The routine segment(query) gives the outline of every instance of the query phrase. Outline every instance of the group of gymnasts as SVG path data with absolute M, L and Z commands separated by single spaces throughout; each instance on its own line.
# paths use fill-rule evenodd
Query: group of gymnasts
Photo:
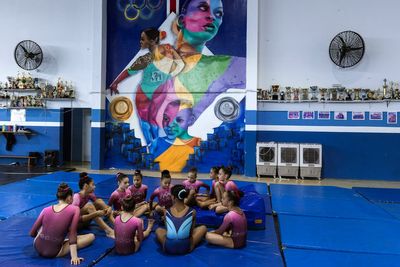
M 247 231 L 247 221 L 244 213 L 239 206 L 240 199 L 243 195 L 234 182 L 230 180 L 231 169 L 227 167 L 212 167 L 210 171 L 210 177 L 213 181 L 211 187 L 197 179 L 197 168 L 192 168 L 188 173 L 188 178 L 181 184 L 171 185 L 171 176 L 169 171 L 165 170 L 161 172 L 160 186 L 154 190 L 147 202 L 146 200 L 148 187 L 142 183 L 143 179 L 141 171 L 137 169 L 133 176 L 133 184 L 129 187 L 129 177 L 121 172 L 117 174 L 118 187 L 110 196 L 108 205 L 95 195 L 95 184 L 92 178 L 86 173 L 80 173 L 79 184 L 80 191 L 74 194 L 71 188 L 65 183 L 61 183 L 58 187 L 56 196 L 58 200 L 57 204 L 44 208 L 29 233 L 34 238 L 34 247 L 41 256 L 49 258 L 62 257 L 70 253 L 72 265 L 79 265 L 84 258 L 78 257 L 77 250 L 86 247 L 94 241 L 95 237 L 93 233 L 77 235 L 78 229 L 88 226 L 93 219 L 105 232 L 108 237 L 115 238 L 115 252 L 122 255 L 132 254 L 138 251 L 143 240 L 150 235 L 155 222 L 155 217 L 161 218 L 165 226 L 157 228 L 155 232 L 157 240 L 166 254 L 185 254 L 191 252 L 201 241 L 205 237 L 208 243 L 229 248 L 241 248 L 246 245 Z M 208 232 L 206 226 L 196 226 L 196 211 L 193 207 L 197 205 L 201 208 L 213 210 L 217 213 L 226 213 L 222 223 L 218 229 Z M 142 216 L 147 216 L 149 221 L 145 230 Z M 200 187 L 206 188 L 206 194 L 199 194 Z M 158 202 L 153 201 L 157 198 Z M 108 225 L 105 220 L 109 221 Z

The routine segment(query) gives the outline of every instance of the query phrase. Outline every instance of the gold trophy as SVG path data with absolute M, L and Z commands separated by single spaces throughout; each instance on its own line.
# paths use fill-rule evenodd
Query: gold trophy
M 292 99 L 292 91 L 291 87 L 285 87 L 286 93 L 285 91 L 286 96 L 285 97 L 286 101 L 291 101 Z
M 361 99 L 360 100 L 360 95 L 361 89 L 359 88 L 355 89 L 354 90 L 354 101 L 360 101 Z
M 309 99 L 309 89 L 307 88 L 303 88 L 301 89 L 302 91 L 302 101 L 308 101 Z
M 272 100 L 279 100 L 279 85 L 272 85 Z
M 330 91 L 330 100 L 333 101 L 337 101 L 338 99 L 338 92 L 336 88 L 331 88 Z
M 324 101 L 326 100 L 326 96 L 327 88 L 321 88 L 319 89 L 320 95 L 320 101 Z

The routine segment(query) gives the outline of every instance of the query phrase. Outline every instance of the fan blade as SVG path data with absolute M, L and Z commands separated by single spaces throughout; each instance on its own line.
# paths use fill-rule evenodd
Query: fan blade
M 341 36 L 339 36 L 339 38 L 341 41 L 343 46 L 346 47 L 346 44 Z
M 25 51 L 23 52 L 28 53 L 27 49 L 23 46 L 21 44 L 20 47 Z
M 359 50 L 364 49 L 364 47 L 358 47 L 354 48 L 349 48 L 350 51 Z
M 342 62 L 345 57 L 345 53 L 340 52 L 340 57 L 339 64 L 342 65 Z

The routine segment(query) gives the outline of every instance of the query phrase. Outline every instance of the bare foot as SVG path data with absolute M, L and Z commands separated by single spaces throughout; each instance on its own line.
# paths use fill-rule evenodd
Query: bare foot
M 108 230 L 110 231 L 106 231 L 106 236 L 110 238 L 115 239 L 115 235 L 114 230 Z

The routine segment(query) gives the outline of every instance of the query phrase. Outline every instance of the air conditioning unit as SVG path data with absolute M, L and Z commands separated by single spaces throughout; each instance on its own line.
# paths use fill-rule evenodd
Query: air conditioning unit
M 257 143 L 256 156 L 257 174 L 259 178 L 262 175 L 271 176 L 274 178 L 276 177 L 277 167 L 277 143 L 273 142 L 267 142 L 263 143 Z
M 297 180 L 299 173 L 299 144 L 297 143 L 278 143 L 278 175 L 280 179 L 282 176 L 286 176 L 295 177 Z
M 314 177 L 320 179 L 321 179 L 322 159 L 322 145 L 320 144 L 300 144 L 300 177 L 304 179 L 304 177 Z

